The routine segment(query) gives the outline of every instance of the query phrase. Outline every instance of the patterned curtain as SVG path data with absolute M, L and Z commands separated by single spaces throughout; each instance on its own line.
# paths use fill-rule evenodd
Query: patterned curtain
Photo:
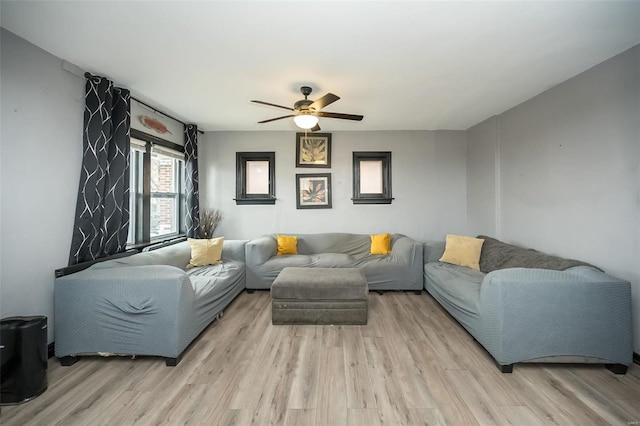
M 114 87 L 113 82 L 105 78 L 96 76 L 88 76 L 86 84 L 83 145 L 83 156 L 75 222 L 70 255 L 69 265 L 91 260 L 124 251 L 126 247 L 129 223 L 129 164 L 130 142 L 130 94 L 128 90 Z
M 197 137 L 198 131 L 196 125 L 185 125 L 185 179 L 186 219 L 185 221 L 187 237 L 194 238 L 200 238 L 199 202 L 199 189 L 198 174 L 197 151 Z

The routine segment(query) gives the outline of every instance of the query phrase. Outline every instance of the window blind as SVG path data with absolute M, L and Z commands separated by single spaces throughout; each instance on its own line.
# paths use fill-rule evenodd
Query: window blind
M 152 144 L 151 151 L 168 157 L 183 161 L 186 159 L 184 153 L 173 149 L 169 148 L 156 144 Z

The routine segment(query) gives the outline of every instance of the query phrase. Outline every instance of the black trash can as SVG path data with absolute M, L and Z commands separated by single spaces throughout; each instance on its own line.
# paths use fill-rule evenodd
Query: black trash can
M 47 388 L 48 353 L 47 346 L 47 316 L 32 316 L 30 317 L 11 317 L 0 320 L 0 363 L 1 385 L 0 401 L 1 405 L 10 404 L 19 404 L 30 400 L 43 393 Z

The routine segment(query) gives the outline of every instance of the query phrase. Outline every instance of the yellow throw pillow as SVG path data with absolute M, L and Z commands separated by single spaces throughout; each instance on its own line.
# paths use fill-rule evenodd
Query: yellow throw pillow
M 277 255 L 293 254 L 297 254 L 297 236 L 277 235 Z
M 370 254 L 379 255 L 391 254 L 391 249 L 390 245 L 391 241 L 391 237 L 390 233 L 383 234 L 371 235 L 371 243 Z
M 443 255 L 439 260 L 444 262 L 479 270 L 479 263 L 482 246 L 485 240 L 476 238 L 463 236 L 451 235 L 447 235 L 446 238 L 445 251 Z
M 187 238 L 191 247 L 191 258 L 187 268 L 199 266 L 213 265 L 221 263 L 221 257 L 224 239 L 224 237 L 218 237 L 220 238 L 208 239 L 195 239 Z

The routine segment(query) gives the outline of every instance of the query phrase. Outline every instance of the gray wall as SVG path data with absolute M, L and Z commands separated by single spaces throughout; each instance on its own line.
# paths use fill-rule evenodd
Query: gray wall
M 481 224 L 490 224 L 499 217 L 497 232 L 504 240 L 560 255 L 584 260 L 601 267 L 613 275 L 629 280 L 633 287 L 634 331 L 634 350 L 640 353 L 640 208 L 638 199 L 640 191 L 640 45 L 605 62 L 496 117 L 490 119 L 468 130 L 468 221 L 472 229 Z M 492 210 L 489 202 L 471 194 L 491 192 L 485 186 L 491 175 L 500 175 L 495 188 L 499 195 L 498 207 Z M 493 148 L 495 162 L 489 154 L 477 155 L 478 150 Z M 471 176 L 485 176 L 476 181 Z
M 82 118 L 84 107 L 84 80 L 62 70 L 62 61 L 3 29 L 0 36 L 1 50 L 1 72 L 0 76 L 2 125 L 1 134 L 0 185 L 1 189 L 0 226 L 1 267 L 0 272 L 0 316 L 27 315 L 46 315 L 49 319 L 49 341 L 53 341 L 53 295 L 54 269 L 67 266 L 79 180 L 82 146 Z
M 499 154 L 497 133 L 498 127 L 498 117 L 495 116 L 467 130 L 467 138 L 469 142 L 467 146 L 467 222 L 469 234 L 473 236 L 482 234 L 500 238 L 498 224 L 499 219 L 497 207 L 500 199 L 499 184 L 500 180 L 498 174 L 499 168 L 495 167 L 499 159 Z
M 369 233 L 394 232 L 406 234 L 418 240 L 443 239 L 446 233 L 466 233 L 466 146 L 465 131 L 418 131 L 332 132 L 332 169 L 295 168 L 295 134 L 287 132 L 207 132 L 199 145 L 199 156 L 201 205 L 222 208 L 224 218 L 217 233 L 228 238 L 250 238 L 267 233 L 311 233 L 332 231 L 339 232 Z M 236 206 L 233 200 L 235 196 L 235 152 L 240 151 L 264 151 L 276 151 L 276 204 L 265 206 Z M 390 205 L 352 205 L 352 151 L 392 151 L 392 181 L 394 202 Z M 332 173 L 333 209 L 297 210 L 295 198 L 295 173 L 315 173 Z

